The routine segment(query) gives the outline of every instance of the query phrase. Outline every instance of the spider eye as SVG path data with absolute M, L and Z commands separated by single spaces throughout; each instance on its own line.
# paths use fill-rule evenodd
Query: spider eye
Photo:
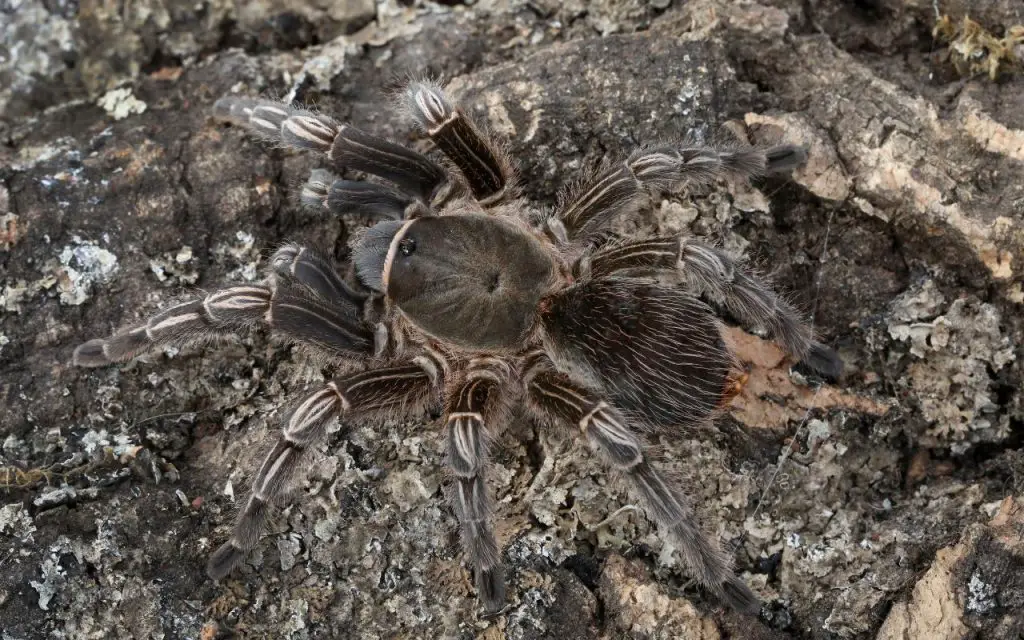
M 410 238 L 403 238 L 398 245 L 399 250 L 403 256 L 409 256 L 415 251 L 416 247 L 416 243 L 414 239 Z

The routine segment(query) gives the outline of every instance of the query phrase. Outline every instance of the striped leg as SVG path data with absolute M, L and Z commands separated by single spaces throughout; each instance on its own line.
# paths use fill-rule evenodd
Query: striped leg
M 217 101 L 214 107 L 214 117 L 243 126 L 274 141 L 293 147 L 312 150 L 325 154 L 338 170 L 350 169 L 360 171 L 386 179 L 429 206 L 436 199 L 443 199 L 449 190 L 447 175 L 441 167 L 424 156 L 402 146 L 363 132 L 349 125 L 341 124 L 331 118 L 276 102 L 233 97 L 226 97 Z M 314 184 L 307 187 L 310 191 L 304 197 L 316 193 L 319 187 Z
M 369 296 L 367 292 L 359 290 L 351 285 L 339 276 L 332 261 L 315 250 L 295 244 L 287 244 L 276 251 L 270 261 L 271 269 L 274 276 L 303 286 L 320 298 L 338 305 L 340 302 L 345 308 L 359 309 Z
M 410 219 L 430 214 L 430 210 L 423 202 L 412 196 L 384 185 L 368 182 L 341 179 L 324 170 L 315 170 L 302 190 L 301 201 L 314 209 L 322 209 L 337 215 L 352 215 L 374 220 L 397 220 Z
M 461 525 L 461 537 L 465 555 L 474 572 L 479 599 L 488 612 L 496 612 L 503 606 L 505 599 L 504 572 L 491 520 L 492 501 L 485 483 L 484 473 L 487 463 L 489 436 L 486 425 L 493 416 L 493 408 L 501 378 L 489 376 L 488 372 L 470 371 L 467 380 L 452 398 L 447 416 L 447 433 L 448 465 L 454 475 L 454 485 L 451 495 L 453 509 Z
M 648 513 L 657 521 L 664 532 L 671 536 L 695 578 L 722 601 L 739 611 L 756 614 L 761 606 L 759 600 L 746 584 L 733 573 L 725 556 L 702 532 L 682 491 L 668 482 L 651 463 L 638 437 L 632 432 L 619 411 L 564 375 L 553 370 L 541 359 L 526 376 L 531 406 L 543 421 L 579 429 L 592 447 L 613 467 L 622 472 L 646 505 Z
M 90 340 L 76 348 L 72 359 L 75 366 L 96 367 L 129 360 L 141 353 L 156 347 L 171 345 L 179 346 L 248 329 L 259 324 L 266 324 L 270 329 L 291 339 L 312 344 L 331 353 L 350 357 L 371 352 L 374 345 L 373 333 L 354 312 L 340 305 L 331 305 L 297 288 L 282 288 L 275 291 L 264 285 L 246 285 L 228 288 L 209 294 L 205 298 L 174 306 L 150 318 L 146 323 L 120 332 L 111 337 Z
M 717 148 L 701 146 L 681 147 L 661 147 L 639 150 L 624 162 L 603 170 L 568 198 L 560 214 L 550 223 L 558 236 L 563 236 L 574 243 L 585 244 L 604 231 L 610 221 L 616 217 L 633 212 L 647 199 L 649 193 L 674 189 L 686 182 L 701 184 L 709 183 L 720 176 L 732 174 L 743 178 L 788 171 L 802 163 L 807 155 L 802 148 L 786 145 L 764 150 L 752 148 Z
M 843 363 L 832 349 L 814 341 L 812 329 L 794 307 L 773 291 L 769 285 L 742 268 L 723 251 L 679 236 L 671 238 L 658 238 L 629 242 L 601 249 L 581 262 L 581 270 L 598 277 L 620 272 L 647 272 L 676 270 L 685 278 L 691 291 L 705 295 L 728 310 L 743 324 L 766 329 L 771 337 L 781 343 L 793 356 L 824 377 L 835 380 L 841 375 Z
M 509 192 L 514 188 L 515 174 L 507 155 L 474 124 L 461 108 L 451 103 L 440 87 L 432 83 L 415 82 L 409 86 L 406 93 L 406 101 L 414 116 L 422 128 L 453 163 L 458 167 L 474 197 L 485 206 L 494 204 L 515 195 Z
M 340 416 L 358 419 L 389 413 L 411 413 L 423 410 L 436 399 L 437 390 L 442 383 L 438 373 L 439 369 L 431 360 L 419 360 L 415 364 L 368 371 L 330 382 L 301 401 L 286 417 L 281 438 L 266 457 L 252 484 L 252 492 L 235 521 L 231 538 L 212 555 L 207 565 L 207 574 L 214 579 L 223 579 L 255 547 L 267 524 L 271 503 L 281 498 L 296 481 L 299 470 L 304 468 L 305 452 L 323 440 L 331 421 Z

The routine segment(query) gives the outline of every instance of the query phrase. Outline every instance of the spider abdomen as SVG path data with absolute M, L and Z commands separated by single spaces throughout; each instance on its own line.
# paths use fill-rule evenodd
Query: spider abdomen
M 720 407 L 733 367 L 733 359 L 722 338 L 718 324 L 707 305 L 682 291 L 646 281 L 618 278 L 600 278 L 577 285 L 553 297 L 541 319 L 552 350 L 571 365 L 589 371 L 608 392 L 618 407 L 642 416 L 655 425 L 694 425 L 704 420 Z

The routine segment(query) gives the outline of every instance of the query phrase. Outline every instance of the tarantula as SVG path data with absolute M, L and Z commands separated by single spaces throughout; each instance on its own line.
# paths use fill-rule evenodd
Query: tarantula
M 362 362 L 362 372 L 335 378 L 294 404 L 283 419 L 283 432 L 257 472 L 230 539 L 211 556 L 206 570 L 213 579 L 224 578 L 254 548 L 268 521 L 269 507 L 296 479 L 307 451 L 325 438 L 332 420 L 354 421 L 443 410 L 452 505 L 481 602 L 490 613 L 502 608 L 506 581 L 491 519 L 492 501 L 485 483 L 490 445 L 518 406 L 545 428 L 566 428 L 584 437 L 611 467 L 621 471 L 702 585 L 737 610 L 757 613 L 760 602 L 748 586 L 732 572 L 728 559 L 701 530 L 682 491 L 653 465 L 644 436 L 704 422 L 732 399 L 736 369 L 705 296 L 743 322 L 763 327 L 799 360 L 825 376 L 837 377 L 842 365 L 834 352 L 816 341 L 796 310 L 720 250 L 681 236 L 632 240 L 610 239 L 609 223 L 642 207 L 653 194 L 731 174 L 746 177 L 789 170 L 806 159 L 802 148 L 781 145 L 765 150 L 688 145 L 647 147 L 595 173 L 564 197 L 552 215 L 520 198 L 513 164 L 500 147 L 432 82 L 413 82 L 403 94 L 408 109 L 445 158 L 443 163 L 325 116 L 274 102 L 226 96 L 214 105 L 215 116 L 292 147 L 321 152 L 336 171 L 355 170 L 378 181 L 349 181 L 318 169 L 303 189 L 302 201 L 335 213 L 357 213 L 379 221 L 353 243 L 350 263 L 342 276 L 327 257 L 308 247 L 287 244 L 273 255 L 264 282 L 230 287 L 162 311 L 143 324 L 81 345 L 74 352 L 74 364 L 90 367 L 125 361 L 148 349 L 212 338 L 261 325 L 333 362 Z M 662 274 L 676 274 L 682 287 L 660 283 Z

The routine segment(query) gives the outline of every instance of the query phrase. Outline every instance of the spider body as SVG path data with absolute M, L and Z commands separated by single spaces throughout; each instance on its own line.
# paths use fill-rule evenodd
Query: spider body
M 416 218 L 403 224 L 385 223 L 378 225 L 369 246 L 357 247 L 354 255 L 357 271 L 365 281 L 376 281 L 379 273 L 381 293 L 418 328 L 444 342 L 472 351 L 521 349 L 536 324 L 538 305 L 542 297 L 558 285 L 558 269 L 554 254 L 542 239 L 500 218 L 476 214 Z M 383 241 L 388 241 L 387 251 L 383 252 Z
M 492 500 L 487 489 L 488 449 L 518 406 L 543 429 L 559 429 L 583 439 L 625 480 L 681 554 L 694 578 L 732 608 L 754 613 L 760 602 L 698 526 L 683 491 L 660 472 L 648 452 L 647 433 L 678 437 L 679 427 L 705 422 L 735 394 L 735 365 L 706 296 L 744 323 L 764 328 L 799 360 L 826 376 L 839 376 L 841 363 L 832 351 L 816 342 L 797 311 L 723 252 L 684 236 L 609 241 L 609 222 L 644 205 L 652 194 L 728 174 L 751 176 L 790 169 L 804 160 L 803 150 L 785 145 L 764 150 L 681 145 L 646 148 L 597 172 L 564 198 L 554 213 L 541 214 L 518 196 L 513 166 L 506 156 L 435 84 L 413 83 L 406 92 L 406 106 L 446 159 L 445 164 L 318 114 L 267 101 L 227 98 L 216 103 L 215 115 L 279 142 L 323 153 L 335 169 L 365 172 L 379 181 L 346 181 L 318 169 L 303 190 L 303 202 L 336 213 L 356 213 L 380 220 L 357 239 L 344 276 L 316 250 L 289 244 L 275 252 L 263 283 L 230 287 L 167 309 L 138 326 L 78 346 L 73 362 L 86 367 L 125 361 L 154 346 L 188 343 L 261 325 L 331 361 L 360 361 L 365 370 L 333 379 L 294 403 L 284 416 L 281 436 L 258 470 L 229 539 L 211 557 L 207 570 L 213 579 L 225 577 L 257 543 L 266 527 L 269 509 L 300 476 L 309 449 L 325 439 L 330 424 L 418 414 L 441 408 L 451 486 L 448 492 L 482 604 L 492 613 L 506 600 L 504 574 L 491 518 Z M 677 287 L 661 283 L 661 275 L 675 276 Z

